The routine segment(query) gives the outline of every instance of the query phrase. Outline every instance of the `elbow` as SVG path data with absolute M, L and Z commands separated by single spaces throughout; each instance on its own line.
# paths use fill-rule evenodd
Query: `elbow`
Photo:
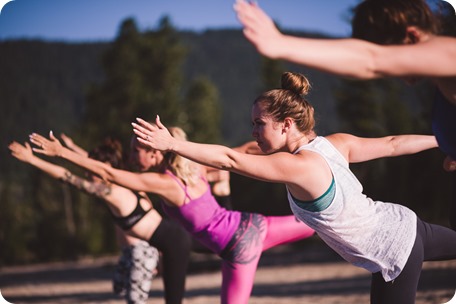
M 395 136 L 389 136 L 388 139 L 388 144 L 389 150 L 387 154 L 387 156 L 391 157 L 398 156 L 399 154 L 398 152 L 401 144 L 400 142 L 401 140 Z

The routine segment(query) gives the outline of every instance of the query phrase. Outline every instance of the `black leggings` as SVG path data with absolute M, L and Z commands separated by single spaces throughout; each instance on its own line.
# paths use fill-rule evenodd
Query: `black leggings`
M 394 304 L 411 304 L 415 303 L 416 292 L 422 268 L 423 261 L 435 261 L 456 259 L 456 232 L 450 229 L 445 227 L 424 222 L 418 218 L 417 223 L 417 237 L 411 253 L 404 268 L 398 277 L 394 280 L 390 282 L 385 282 L 380 272 L 372 274 L 371 295 L 371 304 L 383 303 Z
M 177 223 L 164 217 L 149 241 L 149 244 L 155 247 L 162 252 L 163 270 L 163 276 L 166 304 L 181 304 L 185 291 L 185 280 L 189 259 L 191 244 L 191 240 L 189 234 Z
M 456 172 L 451 172 L 450 175 L 450 179 L 451 179 L 450 183 L 451 189 L 451 195 L 452 195 L 450 203 L 450 225 L 452 229 L 456 231 Z

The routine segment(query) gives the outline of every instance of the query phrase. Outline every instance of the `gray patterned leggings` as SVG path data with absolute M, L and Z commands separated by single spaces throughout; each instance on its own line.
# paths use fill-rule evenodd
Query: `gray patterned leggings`
M 148 242 L 141 241 L 133 245 L 124 248 L 117 264 L 113 279 L 113 289 L 116 294 L 123 295 L 128 303 L 137 304 L 146 303 L 147 301 L 150 288 L 153 276 L 153 271 L 157 266 L 159 258 L 159 253 L 157 249 L 149 245 Z

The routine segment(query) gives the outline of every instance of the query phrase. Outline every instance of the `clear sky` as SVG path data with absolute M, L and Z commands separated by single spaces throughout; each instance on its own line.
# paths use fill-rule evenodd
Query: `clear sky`
M 106 41 L 111 40 L 116 36 L 119 25 L 126 17 L 134 17 L 140 30 L 155 28 L 160 18 L 165 15 L 169 16 L 173 25 L 179 29 L 185 29 L 198 31 L 210 28 L 240 28 L 232 7 L 235 0 L 14 0 L 3 6 L 0 16 L 0 40 L 24 38 L 36 38 L 55 41 Z M 313 31 L 336 36 L 349 36 L 351 32 L 349 23 L 350 9 L 360 0 L 258 0 L 261 7 L 284 29 L 291 29 Z M 0 0 L 1 6 L 9 0 Z

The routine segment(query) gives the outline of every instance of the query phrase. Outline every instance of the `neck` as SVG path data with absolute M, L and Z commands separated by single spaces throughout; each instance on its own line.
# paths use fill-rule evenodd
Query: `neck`
M 302 134 L 302 133 L 293 140 L 290 141 L 290 144 L 288 144 L 288 148 L 289 152 L 293 153 L 295 151 L 300 147 L 309 143 L 315 139 L 316 137 L 316 135 L 314 131 L 309 132 L 311 133 L 306 134 Z

